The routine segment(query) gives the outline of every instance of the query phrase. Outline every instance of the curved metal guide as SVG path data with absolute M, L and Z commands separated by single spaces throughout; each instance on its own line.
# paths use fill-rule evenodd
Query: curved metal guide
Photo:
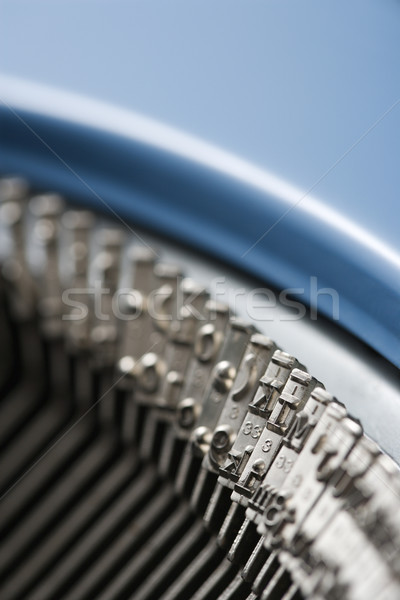
M 82 200 L 87 205 L 116 214 L 214 255 L 281 288 L 291 288 L 294 294 L 300 289 L 302 302 L 313 303 L 311 276 L 317 278 L 321 288 L 333 288 L 341 297 L 339 323 L 396 365 L 400 367 L 400 257 L 396 249 L 314 197 L 303 194 L 292 186 L 238 158 L 172 129 L 128 112 L 70 95 L 3 78 L 2 85 L 1 119 L 2 123 L 1 154 L 2 169 L 6 172 L 19 172 L 27 176 L 36 184 L 55 188 Z M 332 317 L 332 298 L 322 293 L 318 299 L 318 307 L 322 314 Z

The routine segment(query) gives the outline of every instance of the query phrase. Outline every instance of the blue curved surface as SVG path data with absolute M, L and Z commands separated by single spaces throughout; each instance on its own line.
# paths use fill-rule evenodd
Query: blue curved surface
M 300 299 L 307 302 L 311 300 L 310 277 L 317 277 L 319 288 L 329 287 L 337 290 L 340 300 L 339 322 L 396 365 L 400 366 L 400 253 L 396 248 L 310 194 L 304 197 L 301 191 L 252 164 L 187 135 L 134 114 L 76 96 L 59 93 L 33 85 L 3 79 L 0 107 L 1 129 L 0 159 L 3 171 L 23 172 L 37 184 L 57 188 L 98 209 L 114 212 L 133 223 L 159 231 L 223 259 L 281 288 L 301 289 Z M 318 309 L 328 317 L 332 317 L 332 297 L 322 294 L 318 299 Z M 261 232 L 268 232 L 256 244 Z

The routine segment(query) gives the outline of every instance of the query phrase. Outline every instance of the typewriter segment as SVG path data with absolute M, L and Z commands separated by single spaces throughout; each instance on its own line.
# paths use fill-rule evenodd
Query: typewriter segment
M 0 439 L 1 449 L 0 490 L 0 599 L 5 600 L 212 600 L 345 600 L 398 600 L 400 596 L 400 479 L 398 465 L 364 434 L 362 426 L 298 358 L 239 318 L 175 265 L 166 263 L 148 247 L 132 240 L 119 222 L 98 226 L 95 213 L 71 206 L 55 192 L 36 193 L 18 176 L 0 179 L 0 217 L 2 232 L 1 286 Z

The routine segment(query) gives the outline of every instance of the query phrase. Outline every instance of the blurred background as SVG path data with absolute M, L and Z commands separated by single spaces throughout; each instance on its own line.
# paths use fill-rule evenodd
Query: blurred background
M 319 181 L 324 174 L 400 97 L 399 43 L 400 3 L 396 0 L 352 0 L 348 2 L 305 0 L 301 3 L 278 0 L 167 0 L 0 0 L 0 72 L 77 92 L 143 113 L 212 142 L 261 166 L 305 190 L 315 185 L 313 193 L 399 248 L 398 223 L 391 215 L 398 210 L 400 135 L 400 105 L 392 110 L 338 165 Z

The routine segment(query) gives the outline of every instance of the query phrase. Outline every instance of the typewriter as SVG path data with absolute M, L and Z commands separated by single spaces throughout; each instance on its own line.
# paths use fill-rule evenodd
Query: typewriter
M 0 161 L 0 315 L 2 336 L 0 370 L 0 598 L 6 600 L 309 600 L 396 600 L 400 598 L 399 345 L 400 327 L 399 254 L 390 246 L 330 207 L 245 160 L 169 126 L 104 103 L 24 81 L 2 77 Z

